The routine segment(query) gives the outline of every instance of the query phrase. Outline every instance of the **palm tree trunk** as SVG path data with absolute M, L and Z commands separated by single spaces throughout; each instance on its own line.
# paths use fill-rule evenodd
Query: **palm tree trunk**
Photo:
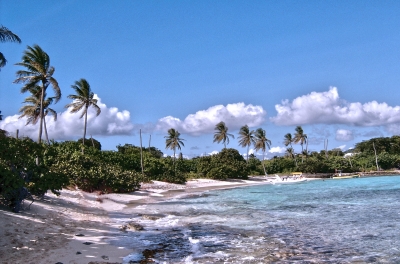
M 176 149 L 174 147 L 174 157 L 173 161 L 174 171 L 175 177 L 176 175 L 176 160 L 175 153 Z
M 376 164 L 377 170 L 378 171 L 379 171 L 379 167 L 378 162 L 377 154 L 374 142 L 373 141 L 373 146 L 375 157 Z
M 246 160 L 248 164 L 249 152 L 249 147 L 248 145 L 247 152 L 247 160 Z
M 43 120 L 43 107 L 44 99 L 45 87 L 45 83 L 43 80 L 42 83 L 41 95 L 40 104 L 40 120 L 38 142 L 40 145 L 42 138 Z
M 85 142 L 86 131 L 87 125 L 87 115 L 88 107 L 86 107 L 85 112 L 85 118 L 84 127 L 83 142 L 83 146 Z
M 301 151 L 302 159 L 302 164 L 303 162 L 303 157 L 304 159 L 303 150 L 303 144 L 301 144 L 302 153 Z
M 265 151 L 263 151 L 263 157 L 262 164 L 264 171 L 265 175 L 267 175 L 265 167 L 264 162 Z
M 44 116 L 43 121 L 45 134 L 48 145 L 50 145 L 49 139 L 48 136 L 47 127 L 45 117 L 47 116 Z

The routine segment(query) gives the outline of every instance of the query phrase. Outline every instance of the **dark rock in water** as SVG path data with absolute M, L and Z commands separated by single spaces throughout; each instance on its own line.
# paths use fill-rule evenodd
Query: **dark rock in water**
M 151 258 L 153 258 L 155 254 L 156 252 L 157 254 L 157 250 L 155 250 L 145 249 L 142 253 L 143 255 L 146 259 Z
M 75 234 L 75 236 L 81 237 L 85 235 L 83 234 Z
M 76 252 L 77 255 L 82 254 L 79 250 L 78 252 Z
M 142 215 L 141 215 L 143 219 L 150 220 L 157 220 L 164 217 L 166 216 L 164 215 L 159 214 L 155 215 L 150 215 L 144 214 Z
M 129 222 L 127 225 L 129 228 L 135 231 L 139 231 L 144 230 L 143 226 L 134 222 Z
M 85 242 L 82 244 L 89 245 L 94 244 L 91 242 Z
M 109 260 L 109 257 L 104 255 L 100 257 L 105 260 Z
M 54 263 L 57 264 L 64 264 L 61 262 L 56 262 L 58 263 Z
M 141 225 L 137 223 L 133 222 L 129 222 L 129 223 L 120 227 L 120 230 L 123 231 L 127 231 L 129 229 L 133 231 L 139 231 L 144 230 L 144 227 Z

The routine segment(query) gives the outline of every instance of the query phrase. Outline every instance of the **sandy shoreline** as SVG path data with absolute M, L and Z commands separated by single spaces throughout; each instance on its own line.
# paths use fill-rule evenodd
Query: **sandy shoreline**
M 263 177 L 255 177 L 248 180 L 239 180 L 219 181 L 204 179 L 188 181 L 185 185 L 171 184 L 156 181 L 152 184 L 144 183 L 139 191 L 129 194 L 111 194 L 99 195 L 95 193 L 88 193 L 78 190 L 62 190 L 61 195 L 57 197 L 51 193 L 46 194 L 43 200 L 37 200 L 31 205 L 29 210 L 25 210 L 18 214 L 12 213 L 7 207 L 0 207 L 0 220 L 2 228 L 0 230 L 0 263 L 70 263 L 74 264 L 101 263 L 124 263 L 123 258 L 131 253 L 133 249 L 117 247 L 109 244 L 107 240 L 117 234 L 123 232 L 120 225 L 110 216 L 114 213 L 128 213 L 127 208 L 141 204 L 157 202 L 173 197 L 193 194 L 210 190 L 232 188 L 260 184 L 268 184 Z

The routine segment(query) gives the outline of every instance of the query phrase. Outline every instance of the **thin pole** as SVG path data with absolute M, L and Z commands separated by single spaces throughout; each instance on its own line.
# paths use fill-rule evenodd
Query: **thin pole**
M 142 173 L 142 177 L 144 177 L 144 173 L 143 158 L 142 143 L 142 139 L 141 128 L 140 130 L 140 147 L 141 153 L 140 151 L 141 155 L 141 163 Z

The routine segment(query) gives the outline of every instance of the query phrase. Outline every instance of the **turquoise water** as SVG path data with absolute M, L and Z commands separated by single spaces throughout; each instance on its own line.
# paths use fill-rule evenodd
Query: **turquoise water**
M 133 209 L 128 219 L 144 226 L 144 231 L 130 232 L 113 239 L 112 243 L 133 248 L 132 254 L 124 260 L 134 262 L 143 258 L 142 252 L 146 249 L 153 250 L 155 263 L 400 263 L 400 176 L 332 180 L 317 180 L 294 184 L 262 185 L 215 191 L 173 199 L 167 202 L 145 205 Z M 120 216 L 121 221 L 128 221 L 127 217 Z

